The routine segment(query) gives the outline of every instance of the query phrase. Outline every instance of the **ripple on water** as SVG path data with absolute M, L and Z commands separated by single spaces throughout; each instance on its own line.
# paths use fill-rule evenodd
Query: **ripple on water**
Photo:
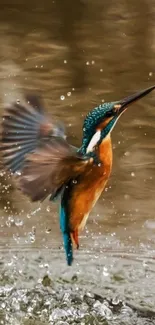
M 2 271 L 0 277 L 0 317 L 0 325 L 54 325 L 71 324 L 96 325 L 100 324 L 104 325 L 145 325 L 154 324 L 155 320 L 155 316 L 154 303 L 150 304 L 152 297 L 148 295 L 147 291 L 144 292 L 140 290 L 140 284 L 144 276 L 141 270 L 142 266 L 141 262 L 136 261 L 136 255 L 130 259 L 117 257 L 114 264 L 114 257 L 106 256 L 106 258 L 98 263 L 92 263 L 89 255 L 89 271 L 86 267 L 86 254 L 84 261 L 80 259 L 80 267 L 76 265 L 71 268 L 66 267 L 64 263 L 57 263 L 56 256 L 52 253 L 43 255 L 39 252 L 24 252 L 9 253 L 12 255 L 11 263 L 8 264 L 6 254 L 1 262 Z M 154 276 L 152 260 L 148 259 L 147 264 L 144 269 L 146 277 Z M 103 274 L 105 268 L 108 270 L 108 277 Z M 131 266 L 135 268 L 135 275 Z M 143 282 L 144 287 L 146 291 L 146 284 Z M 94 278 L 91 276 L 94 272 Z M 22 268 L 22 272 L 18 271 Z M 61 272 L 57 271 L 61 268 Z M 138 276 L 140 279 L 138 284 Z M 140 299 L 137 298 L 138 293 Z M 10 262 L 10 255 L 8 259 Z M 38 268 L 39 265 L 43 266 Z

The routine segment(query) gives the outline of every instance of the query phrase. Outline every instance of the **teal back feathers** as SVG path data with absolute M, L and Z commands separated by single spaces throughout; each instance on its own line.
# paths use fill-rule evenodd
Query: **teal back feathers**
M 109 103 L 105 103 L 100 105 L 89 112 L 84 121 L 83 128 L 83 134 L 82 145 L 80 149 L 78 150 L 83 154 L 87 153 L 86 152 L 87 147 L 91 139 L 95 133 L 96 131 L 97 126 L 106 119 L 113 116 L 114 115 L 113 110 L 114 105 L 118 103 L 116 102 L 111 102 Z M 115 120 L 112 120 L 111 123 L 108 124 L 105 129 L 102 130 L 102 138 L 104 138 L 109 132 L 115 122 Z

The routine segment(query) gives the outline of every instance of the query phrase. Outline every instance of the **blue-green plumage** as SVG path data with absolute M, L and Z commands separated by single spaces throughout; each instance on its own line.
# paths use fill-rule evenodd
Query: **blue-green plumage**
M 117 102 L 112 102 L 108 103 L 105 103 L 98 106 L 88 113 L 84 121 L 83 128 L 83 134 L 82 145 L 80 149 L 79 150 L 80 153 L 85 154 L 86 152 L 86 150 L 91 139 L 96 131 L 97 126 L 102 122 L 104 118 L 109 118 L 107 117 L 113 116 L 113 108 L 116 103 L 117 105 Z M 106 128 L 106 131 L 104 128 L 104 133 L 102 134 L 103 138 L 108 134 L 110 125 L 109 127 Z
M 70 235 L 69 222 L 69 218 L 66 212 L 68 212 L 65 209 L 64 203 L 61 202 L 60 210 L 59 214 L 60 222 L 60 228 L 62 232 L 63 237 L 64 247 L 66 254 L 67 264 L 70 266 L 72 264 L 73 258 L 73 254 L 72 243 Z
M 59 215 L 60 221 L 60 227 L 63 237 L 64 247 L 66 255 L 67 263 L 70 266 L 72 264 L 73 258 L 73 250 L 72 243 L 70 235 L 69 219 L 69 215 L 67 206 L 68 202 L 68 198 L 69 192 L 67 187 L 65 191 L 64 189 L 64 192 L 61 198 Z

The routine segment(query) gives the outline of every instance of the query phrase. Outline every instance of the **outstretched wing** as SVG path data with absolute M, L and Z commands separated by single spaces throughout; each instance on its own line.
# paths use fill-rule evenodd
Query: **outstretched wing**
M 22 169 L 24 162 L 26 154 L 27 154 L 35 150 L 43 143 L 48 143 L 51 137 L 59 137 L 66 138 L 63 126 L 53 123 L 44 113 L 43 105 L 41 101 L 38 97 L 30 95 L 26 95 L 24 102 L 14 102 L 7 106 L 5 109 L 2 120 L 1 148 L 3 164 L 7 169 L 14 173 L 19 170 Z
M 50 193 L 53 198 L 59 190 L 71 179 L 75 178 L 84 171 L 88 164 L 92 163 L 92 159 L 85 159 L 79 156 L 65 140 L 61 138 L 52 138 L 49 144 L 44 144 L 43 146 L 27 156 L 22 172 L 20 176 L 18 176 L 19 187 L 23 193 L 29 196 L 32 201 L 44 200 Z

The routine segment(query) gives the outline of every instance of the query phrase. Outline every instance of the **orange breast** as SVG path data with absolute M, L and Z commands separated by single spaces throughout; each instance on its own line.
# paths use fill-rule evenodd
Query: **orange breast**
M 83 228 L 90 212 L 93 207 L 104 189 L 110 175 L 112 166 L 112 151 L 111 140 L 108 136 L 101 144 L 98 150 L 98 154 L 101 162 L 102 162 L 101 166 L 95 166 L 93 165 L 88 167 L 84 174 L 83 173 L 75 186 L 73 190 L 72 196 L 70 200 L 69 206 L 70 214 L 70 224 L 71 230 L 79 229 Z

